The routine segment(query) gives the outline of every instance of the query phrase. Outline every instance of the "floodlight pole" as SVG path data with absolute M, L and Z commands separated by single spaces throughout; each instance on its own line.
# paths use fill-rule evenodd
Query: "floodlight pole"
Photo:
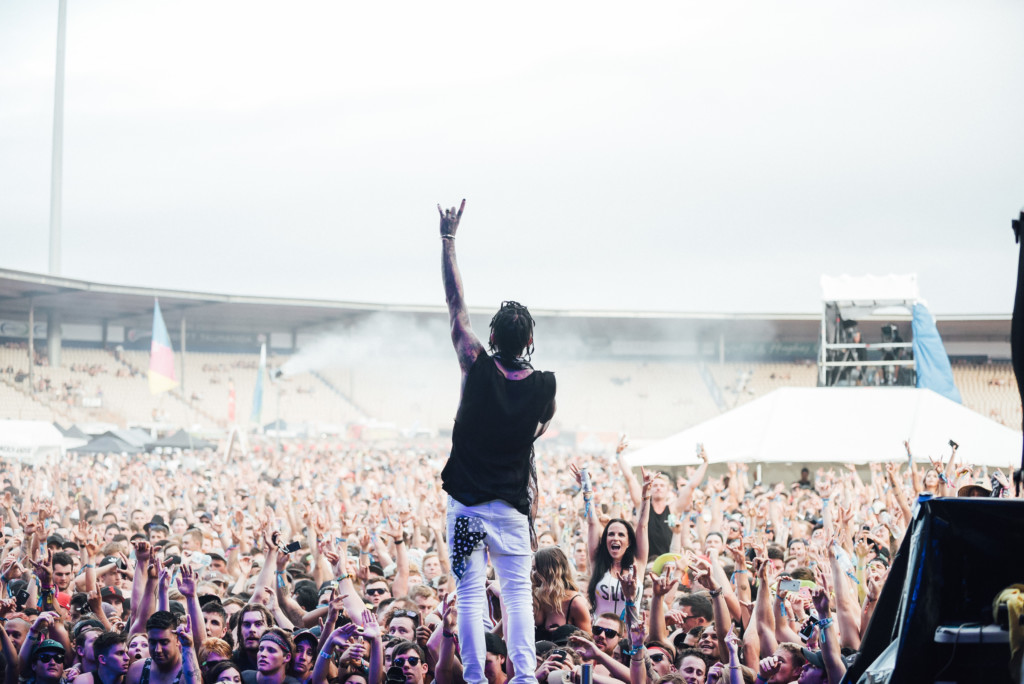
M 61 269 L 61 235 L 63 115 L 65 62 L 66 22 L 66 0 L 59 0 L 55 87 L 51 169 L 50 234 L 49 255 L 49 274 L 59 276 Z

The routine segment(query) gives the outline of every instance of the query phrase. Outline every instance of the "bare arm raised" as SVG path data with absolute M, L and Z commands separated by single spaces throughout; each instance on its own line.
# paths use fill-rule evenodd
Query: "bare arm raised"
M 440 232 L 442 244 L 442 274 L 450 320 L 452 342 L 457 354 L 464 381 L 467 374 L 479 355 L 485 351 L 483 345 L 471 329 L 469 314 L 465 301 L 462 281 L 455 254 L 455 238 L 465 205 L 464 199 L 457 211 L 454 207 L 444 210 L 438 205 L 440 216 Z

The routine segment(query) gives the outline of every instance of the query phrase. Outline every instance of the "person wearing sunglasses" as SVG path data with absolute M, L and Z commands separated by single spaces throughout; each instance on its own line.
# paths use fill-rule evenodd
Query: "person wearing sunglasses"
M 530 362 L 535 321 L 525 305 L 506 300 L 491 320 L 487 349 L 472 330 L 455 251 L 456 234 L 465 205 L 465 199 L 458 209 L 442 210 L 439 204 L 442 251 L 442 276 L 450 318 L 451 338 L 461 370 L 461 395 L 452 433 L 452 448 L 441 475 L 444 491 L 448 494 L 447 525 L 449 552 L 459 600 L 458 623 L 465 679 L 470 684 L 486 683 L 484 621 L 487 607 L 485 546 L 499 579 L 503 606 L 503 630 L 514 671 L 513 684 L 531 684 L 536 664 L 531 576 L 532 552 L 538 548 L 533 522 L 538 502 L 538 484 L 533 442 L 545 432 L 556 411 L 554 373 L 534 370 Z
M 367 601 L 375 607 L 379 606 L 383 599 L 393 598 L 388 583 L 382 579 L 376 579 L 367 583 L 364 593 Z
M 675 653 L 672 647 L 659 641 L 651 640 L 646 643 L 647 653 L 654 671 L 660 676 L 666 675 L 674 670 L 674 665 Z
M 613 654 L 623 633 L 624 627 L 622 620 L 618 615 L 611 613 L 605 613 L 598 616 L 594 622 L 592 628 L 592 633 L 594 637 L 594 642 L 597 648 L 609 656 Z
M 54 639 L 45 639 L 32 650 L 31 657 L 29 661 L 29 674 L 25 684 L 61 684 L 65 683 L 64 674 L 64 664 L 66 653 L 64 646 Z
M 405 684 L 424 684 L 428 669 L 425 654 L 419 645 L 410 641 L 402 641 L 394 649 L 392 659 L 392 668 L 400 668 L 405 679 Z
M 416 631 L 420 624 L 420 617 L 417 611 L 398 608 L 393 611 L 387 621 L 387 634 L 411 641 L 415 640 Z

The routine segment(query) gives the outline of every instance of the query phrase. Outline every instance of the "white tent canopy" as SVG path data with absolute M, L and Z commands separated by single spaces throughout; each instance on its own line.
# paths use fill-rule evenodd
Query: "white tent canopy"
M 739 461 L 753 463 L 862 463 L 906 460 L 903 441 L 909 438 L 915 458 L 928 456 L 948 458 L 950 438 L 960 444 L 958 453 L 965 463 L 1006 468 L 1020 462 L 1022 435 L 929 390 L 897 387 L 834 388 L 783 388 L 631 454 L 627 459 L 631 465 L 679 466 L 696 464 L 696 445 L 703 442 L 712 462 Z
M 39 421 L 0 420 L 0 458 L 22 461 L 30 463 L 39 463 L 61 454 L 64 440 L 63 435 L 51 422 Z

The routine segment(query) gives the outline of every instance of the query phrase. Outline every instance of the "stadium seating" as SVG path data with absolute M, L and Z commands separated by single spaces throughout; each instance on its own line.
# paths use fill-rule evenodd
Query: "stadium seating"
M 189 352 L 185 374 L 185 390 L 151 396 L 147 383 L 148 352 L 140 351 L 113 352 L 98 349 L 64 348 L 61 367 L 36 366 L 37 394 L 29 395 L 27 378 L 15 383 L 15 377 L 28 371 L 26 350 L 0 347 L 0 418 L 56 420 L 62 423 L 114 423 L 122 426 L 161 424 L 207 428 L 227 428 L 229 386 L 235 386 L 236 424 L 249 424 L 259 355 Z M 414 360 L 372 358 L 289 376 L 265 384 L 261 423 L 267 424 L 279 417 L 290 425 L 305 424 L 337 428 L 374 421 L 390 424 L 400 431 L 433 433 L 450 429 L 459 398 L 458 371 L 452 356 L 425 356 Z M 669 360 L 588 360 L 560 361 L 556 366 L 559 408 L 554 425 L 560 431 L 627 432 L 636 437 L 662 438 L 720 413 L 695 363 Z M 707 368 L 720 390 L 727 408 L 739 406 L 781 387 L 814 387 L 818 371 L 812 362 L 708 364 Z M 1008 363 L 954 365 L 954 376 L 965 406 L 1019 431 L 1021 427 L 1021 410 L 1012 368 Z M 272 354 L 267 362 L 271 373 L 290 357 Z
M 817 383 L 817 366 L 813 361 L 785 363 L 743 363 L 709 364 L 708 367 L 720 389 L 727 405 L 731 408 L 745 404 L 751 400 L 782 387 L 814 387 Z
M 1022 414 L 1018 388 L 1011 364 L 1007 362 L 995 363 L 985 364 L 955 364 L 953 368 L 954 380 L 961 393 L 964 406 L 1016 430 L 1021 430 Z

